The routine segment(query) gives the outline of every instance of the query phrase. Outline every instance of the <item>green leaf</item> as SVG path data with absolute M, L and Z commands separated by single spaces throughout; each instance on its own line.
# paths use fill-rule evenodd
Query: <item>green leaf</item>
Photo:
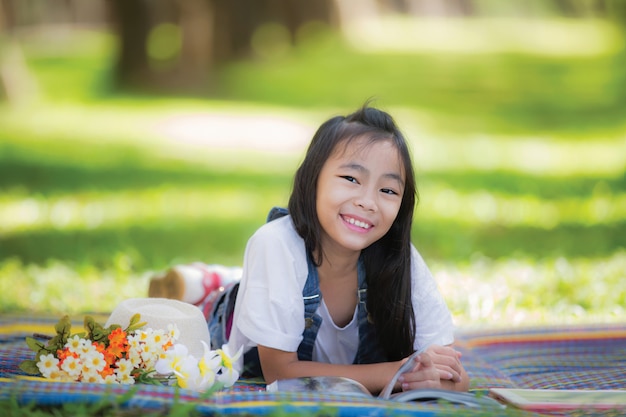
M 31 337 L 26 337 L 26 343 L 31 350 L 37 353 L 41 351 L 46 349 L 46 345 L 43 343 Z
M 70 336 L 71 328 L 71 321 L 68 315 L 64 315 L 55 326 L 56 336 L 51 339 L 48 344 L 49 348 L 55 351 L 63 348 L 67 341 Z
M 92 316 L 85 316 L 84 322 L 84 326 L 88 333 L 87 335 L 90 340 L 101 343 L 108 347 L 108 337 L 111 332 L 110 328 L 106 329 L 100 324 L 96 322 Z
M 71 326 L 71 321 L 68 315 L 64 315 L 55 326 L 55 329 L 58 335 L 62 335 L 64 338 L 68 338 L 70 336 Z
M 141 317 L 139 313 L 136 313 L 131 317 L 129 325 L 126 329 L 125 331 L 128 333 L 139 329 L 143 327 L 148 323 L 144 322 L 140 322 Z
M 40 372 L 37 366 L 37 362 L 34 360 L 24 360 L 24 361 L 20 363 L 19 368 L 24 372 L 31 375 L 40 375 Z

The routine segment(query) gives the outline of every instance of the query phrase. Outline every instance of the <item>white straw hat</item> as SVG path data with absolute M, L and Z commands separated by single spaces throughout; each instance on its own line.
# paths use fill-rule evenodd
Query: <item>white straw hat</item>
M 134 298 L 125 300 L 116 306 L 105 325 L 106 328 L 112 324 L 117 324 L 124 328 L 128 326 L 132 316 L 138 313 L 140 314 L 140 322 L 146 322 L 145 328 L 167 330 L 168 324 L 176 324 L 180 332 L 180 336 L 177 343 L 185 345 L 193 356 L 198 359 L 203 356 L 204 350 L 201 340 L 210 348 L 210 337 L 207 322 L 201 310 L 194 305 L 177 300 L 162 298 Z

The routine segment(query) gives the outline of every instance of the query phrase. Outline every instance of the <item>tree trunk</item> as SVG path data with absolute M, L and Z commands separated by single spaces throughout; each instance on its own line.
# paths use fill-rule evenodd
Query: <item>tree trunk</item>
M 14 5 L 10 0 L 0 0 L 0 33 L 5 35 L 0 37 L 0 101 L 7 101 L 10 105 L 15 105 L 26 102 L 35 98 L 38 93 L 36 81 L 30 72 L 27 65 L 20 45 L 14 35 L 14 30 L 16 23 L 16 19 Z
M 146 48 L 147 39 L 152 25 L 150 19 L 150 7 L 148 3 L 140 0 L 110 0 L 111 13 L 118 36 L 119 42 L 115 73 L 116 85 L 123 89 L 137 87 L 144 87 L 150 83 L 151 73 Z
M 123 0 L 109 0 L 113 19 L 120 43 L 116 71 L 117 86 L 123 89 L 142 89 L 189 91 L 202 91 L 211 79 L 211 75 L 220 64 L 250 56 L 252 38 L 256 30 L 265 23 L 272 22 L 284 25 L 293 37 L 303 24 L 316 19 L 333 26 L 337 20 L 334 0 Z M 155 69 L 146 51 L 146 45 L 150 33 L 156 25 L 164 22 L 170 22 L 178 25 L 182 34 L 182 44 L 178 61 L 166 71 Z

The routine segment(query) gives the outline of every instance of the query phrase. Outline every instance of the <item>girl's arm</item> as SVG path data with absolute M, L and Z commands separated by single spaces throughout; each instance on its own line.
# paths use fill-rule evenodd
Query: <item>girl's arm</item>
M 258 351 L 264 378 L 268 384 L 278 379 L 285 379 L 309 376 L 337 376 L 346 377 L 360 382 L 373 394 L 378 394 L 391 379 L 404 360 L 400 361 L 357 365 L 340 365 L 298 360 L 296 352 L 287 352 L 259 345 Z M 421 357 L 429 361 L 426 365 L 416 363 L 416 367 L 422 366 L 411 373 L 411 385 L 417 387 L 440 387 L 439 372 L 434 366 L 428 354 L 424 353 Z M 400 382 L 396 388 L 401 389 Z
M 288 352 L 259 345 L 258 350 L 265 382 L 270 383 L 278 379 L 285 379 L 309 376 L 340 376 L 350 378 L 361 383 L 373 394 L 378 394 L 391 379 L 397 370 L 406 359 L 401 361 L 359 365 L 340 365 L 298 360 L 296 352 Z M 460 391 L 467 391 L 469 387 L 469 377 L 460 362 L 460 353 L 448 346 L 433 346 L 415 359 L 415 367 L 400 378 L 396 389 L 408 390 L 423 388 L 437 388 Z

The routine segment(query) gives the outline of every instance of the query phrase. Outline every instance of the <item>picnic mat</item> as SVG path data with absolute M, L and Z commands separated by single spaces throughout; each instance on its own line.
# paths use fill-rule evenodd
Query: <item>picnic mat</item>
M 465 331 L 458 332 L 456 346 L 463 354 L 463 362 L 472 379 L 472 388 L 477 389 L 484 389 L 496 387 L 542 389 L 626 389 L 626 324 L 605 324 L 603 325 L 553 326 Z
M 0 398 L 14 397 L 21 403 L 36 403 L 42 405 L 57 405 L 69 402 L 94 402 L 106 400 L 121 402 L 124 407 L 152 410 L 168 408 L 177 403 L 193 405 L 200 413 L 208 415 L 265 415 L 280 412 L 299 414 L 331 414 L 339 416 L 436 416 L 456 414 L 454 406 L 417 403 L 402 403 L 334 394 L 266 392 L 264 382 L 257 380 L 240 380 L 232 387 L 206 398 L 197 392 L 165 386 L 140 385 L 130 386 L 98 384 L 49 382 L 41 378 L 27 377 L 18 367 L 22 360 L 33 358 L 33 352 L 25 345 L 24 338 L 35 333 L 50 334 L 59 318 L 55 316 L 11 315 L 0 315 Z M 492 387 L 553 388 L 626 389 L 626 325 L 605 325 L 599 326 L 556 328 L 552 327 L 479 331 L 458 331 L 457 344 L 463 355 L 463 362 L 471 378 L 471 389 L 480 392 Z M 463 408 L 463 415 L 485 415 L 484 410 Z M 108 316 L 93 314 L 96 321 L 104 323 Z M 75 329 L 82 328 L 82 317 L 76 317 Z

